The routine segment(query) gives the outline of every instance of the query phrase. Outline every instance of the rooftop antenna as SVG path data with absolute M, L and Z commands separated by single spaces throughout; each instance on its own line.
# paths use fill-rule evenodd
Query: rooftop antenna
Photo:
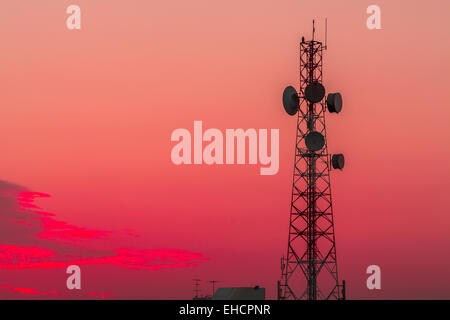
M 212 283 L 212 296 L 214 296 L 215 288 L 215 283 L 220 282 L 216 280 L 212 280 L 208 282 Z
M 194 294 L 195 294 L 194 298 L 198 298 L 199 296 L 199 282 L 202 280 L 198 279 L 193 279 L 194 283 Z
M 328 49 L 327 48 L 327 18 L 325 18 L 325 43 L 324 50 Z

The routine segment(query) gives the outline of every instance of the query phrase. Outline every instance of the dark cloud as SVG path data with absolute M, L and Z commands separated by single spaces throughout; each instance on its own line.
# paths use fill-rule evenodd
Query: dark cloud
M 41 223 L 40 217 L 31 211 L 22 209 L 18 205 L 17 196 L 22 192 L 27 192 L 26 188 L 9 182 L 0 180 L 0 244 L 23 245 L 27 245 L 35 241 L 35 235 L 43 231 L 44 229 Z

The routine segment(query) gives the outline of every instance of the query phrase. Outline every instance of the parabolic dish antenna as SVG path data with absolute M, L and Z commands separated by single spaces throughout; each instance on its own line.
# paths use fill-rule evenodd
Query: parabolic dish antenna
M 318 82 L 311 82 L 305 89 L 305 97 L 309 102 L 313 103 L 317 103 L 321 101 L 324 98 L 325 94 L 325 89 L 323 85 Z
M 340 93 L 329 93 L 327 97 L 327 106 L 330 113 L 338 113 L 342 110 L 342 106 L 343 102 L 342 97 Z
M 334 154 L 332 157 L 332 165 L 334 169 L 338 169 L 342 170 L 344 167 L 345 163 L 345 159 L 343 154 Z
M 315 152 L 318 151 L 324 147 L 325 141 L 324 136 L 320 133 L 316 131 L 312 131 L 306 135 L 305 140 L 306 147 L 311 151 Z
M 286 112 L 290 115 L 295 115 L 299 108 L 299 99 L 297 91 L 291 86 L 287 86 L 289 87 L 286 87 L 283 93 L 283 105 Z

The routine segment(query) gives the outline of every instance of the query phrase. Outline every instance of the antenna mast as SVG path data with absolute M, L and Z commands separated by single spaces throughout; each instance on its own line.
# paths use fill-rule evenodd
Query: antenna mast
M 208 282 L 212 283 L 212 295 L 210 296 L 214 296 L 215 290 L 215 283 L 220 282 L 216 280 L 212 280 Z
M 201 280 L 199 279 L 193 279 L 194 283 L 194 299 L 199 297 L 199 284 Z

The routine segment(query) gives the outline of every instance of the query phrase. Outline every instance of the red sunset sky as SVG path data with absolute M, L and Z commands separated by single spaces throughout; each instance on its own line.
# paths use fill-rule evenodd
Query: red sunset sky
M 52 298 L 191 299 L 193 278 L 202 279 L 202 294 L 210 293 L 209 280 L 219 280 L 223 286 L 264 286 L 269 298 L 275 298 L 275 285 L 280 276 L 280 256 L 286 252 L 296 119 L 285 114 L 280 98 L 285 85 L 298 86 L 298 43 L 302 36 L 310 39 L 312 18 L 317 20 L 317 36 L 323 38 L 324 18 L 328 17 L 328 49 L 324 57 L 324 85 L 329 92 L 341 91 L 345 106 L 339 115 L 327 114 L 328 151 L 346 154 L 346 169 L 332 174 L 336 240 L 340 278 L 347 281 L 349 299 L 407 299 L 450 298 L 450 212 L 448 203 L 450 187 L 450 94 L 449 0 L 413 1 L 361 0 L 335 1 L 205 1 L 105 1 L 2 0 L 0 4 L 0 93 L 0 298 Z M 280 129 L 280 171 L 274 176 L 260 176 L 258 165 L 175 166 L 170 160 L 172 131 L 178 128 L 193 130 L 193 120 L 202 120 L 204 128 Z M 370 292 L 366 287 L 366 267 L 374 263 L 382 267 L 382 290 Z M 65 268 L 72 263 L 82 268 L 82 290 L 67 290 Z M 66 7 L 74 3 L 81 7 L 82 30 L 66 29 Z M 382 30 L 368 30 L 366 8 L 373 3 L 381 7 Z

